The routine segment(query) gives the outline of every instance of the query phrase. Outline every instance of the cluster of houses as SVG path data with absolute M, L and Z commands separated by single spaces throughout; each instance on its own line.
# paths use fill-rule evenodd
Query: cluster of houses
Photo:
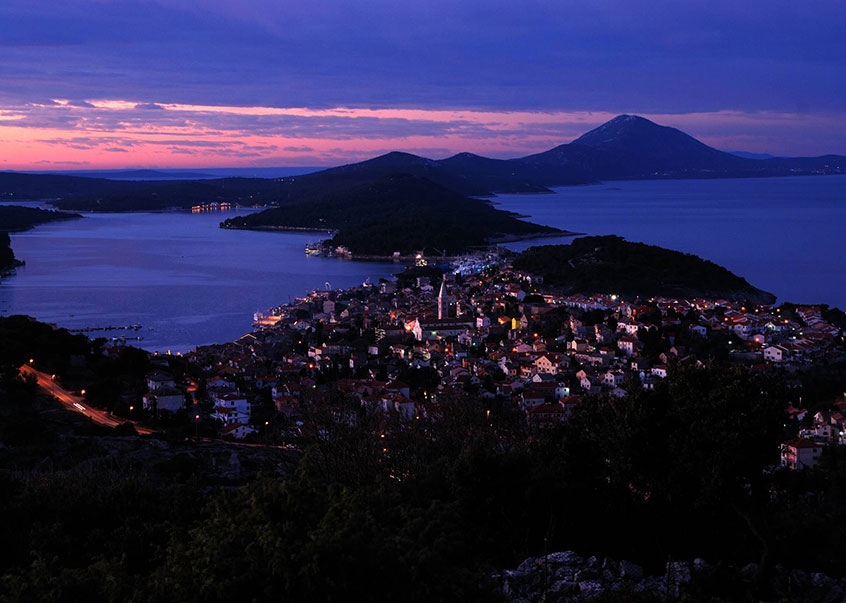
M 800 429 L 797 437 L 781 444 L 781 465 L 793 469 L 813 468 L 819 465 L 824 448 L 846 445 L 846 391 L 843 396 L 840 400 L 835 401 L 833 405 L 834 410 L 820 410 L 814 414 L 808 426 Z M 788 415 L 800 422 L 806 418 L 808 410 L 801 408 L 796 408 L 792 406 L 788 408 Z
M 510 402 L 522 411 L 530 427 L 542 427 L 565 421 L 587 394 L 625 395 L 630 387 L 654 388 L 680 364 L 708 362 L 696 351 L 717 341 L 731 358 L 755 370 L 801 370 L 818 362 L 836 362 L 845 359 L 842 330 L 824 319 L 822 307 L 771 307 L 726 300 L 657 298 L 627 302 L 616 295 L 565 295 L 543 286 L 538 279 L 503 266 L 496 270 L 447 272 L 443 280 L 421 276 L 340 290 L 315 291 L 261 319 L 256 331 L 230 343 L 199 348 L 186 356 L 207 375 L 207 393 L 213 409 L 209 416 L 219 422 L 221 433 L 242 439 L 259 429 L 250 411 L 260 392 L 269 393 L 277 412 L 296 425 L 303 425 L 302 402 L 316 398 L 356 400 L 365 411 L 392 414 L 406 420 L 435 415 L 439 405 L 456 403 L 466 396 Z M 162 401 L 173 384 L 154 375 L 149 382 L 150 402 L 161 410 L 172 403 Z M 791 466 L 807 466 L 805 447 L 796 448 Z M 408 374 L 426 374 L 425 380 L 407 378 Z

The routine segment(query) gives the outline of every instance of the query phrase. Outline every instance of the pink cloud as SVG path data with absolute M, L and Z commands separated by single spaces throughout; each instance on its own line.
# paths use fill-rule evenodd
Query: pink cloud
M 136 167 L 188 167 L 333 165 L 355 161 L 395 149 L 436 157 L 467 151 L 495 157 L 514 157 L 538 152 L 569 141 L 616 115 L 609 112 L 569 111 L 488 111 L 342 107 L 318 109 L 298 107 L 224 106 L 159 103 L 139 103 L 132 100 L 91 100 L 71 102 L 59 99 L 48 103 L 0 107 L 0 161 L 5 169 L 31 169 L 46 160 L 59 167 L 82 164 L 105 168 Z M 643 115 L 659 123 L 677 127 L 718 148 L 787 154 L 820 154 L 840 151 L 839 120 L 829 115 L 758 112 L 720 111 L 701 113 Z

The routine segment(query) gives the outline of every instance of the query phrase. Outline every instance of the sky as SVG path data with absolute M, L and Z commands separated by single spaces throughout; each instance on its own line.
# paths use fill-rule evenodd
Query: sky
M 0 170 L 289 166 L 341 165 L 397 149 L 439 159 L 465 150 L 493 157 L 519 157 L 565 143 L 620 113 L 634 113 L 683 130 L 717 148 L 784 155 L 846 154 L 846 0 L 787 2 L 779 0 L 519 0 L 307 0 L 1 0 L 0 5 Z

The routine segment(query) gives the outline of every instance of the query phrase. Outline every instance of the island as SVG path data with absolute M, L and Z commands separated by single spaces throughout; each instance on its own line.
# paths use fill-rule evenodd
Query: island
M 22 264 L 15 256 L 11 247 L 11 240 L 8 233 L 13 232 L 25 231 L 37 225 L 57 221 L 81 218 L 78 214 L 12 205 L 0 206 L 0 276 L 7 273 Z
M 702 297 L 770 304 L 776 300 L 774 295 L 750 285 L 745 279 L 714 263 L 694 255 L 646 244 L 626 241 L 617 235 L 583 237 L 575 239 L 568 245 L 552 245 L 532 247 L 517 256 L 512 263 L 516 269 L 541 276 L 546 284 L 558 286 L 566 293 L 611 293 L 626 296 L 649 297 L 678 297 L 687 298 Z
M 425 249 L 437 255 L 454 255 L 497 242 L 521 238 L 568 234 L 558 229 L 521 220 L 513 213 L 496 209 L 487 201 L 464 196 L 423 178 L 409 174 L 393 174 L 370 183 L 360 184 L 304 202 L 266 210 L 255 214 L 228 219 L 220 225 L 224 228 L 248 229 L 313 230 L 333 233 L 323 246 L 326 250 L 342 248 L 340 255 L 379 257 L 406 256 Z

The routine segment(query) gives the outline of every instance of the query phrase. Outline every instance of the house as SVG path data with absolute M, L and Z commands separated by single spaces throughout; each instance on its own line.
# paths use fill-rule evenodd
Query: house
M 780 345 L 767 346 L 763 351 L 763 355 L 765 360 L 776 363 L 786 362 L 789 359 L 790 353 L 788 349 Z
M 544 404 L 547 398 L 547 393 L 540 387 L 535 384 L 524 389 L 521 396 L 522 402 L 522 407 L 526 408 Z
M 142 404 L 144 409 L 152 412 L 165 410 L 171 412 L 175 412 L 185 407 L 185 397 L 183 393 L 174 389 L 160 389 L 154 394 L 145 394 L 142 399 Z
M 235 386 L 234 382 L 226 380 L 224 377 L 217 376 L 207 381 L 207 388 L 210 390 L 234 390 Z
M 622 384 L 625 380 L 625 376 L 623 372 L 618 370 L 608 370 L 604 375 L 603 381 L 607 385 L 612 387 L 616 387 Z
M 781 447 L 781 465 L 789 468 L 793 470 L 799 470 L 807 468 L 813 468 L 817 466 L 822 453 L 823 445 L 804 438 L 796 438 L 796 439 L 784 442 Z
M 412 332 L 418 341 L 431 340 L 435 340 L 451 336 L 456 336 L 474 328 L 476 322 L 470 317 L 465 318 L 423 319 L 416 319 L 412 328 Z
M 632 356 L 634 353 L 637 346 L 637 339 L 630 336 L 622 336 L 617 343 L 617 347 L 624 352 L 626 356 Z
M 588 351 L 589 345 L 588 341 L 582 338 L 577 338 L 568 343 L 568 349 L 575 352 L 584 352 Z
M 792 402 L 786 411 L 790 419 L 796 421 L 802 421 L 807 413 L 807 408 L 799 408 L 793 407 Z
M 230 436 L 238 439 L 242 439 L 251 433 L 257 431 L 246 423 L 231 423 L 221 428 L 219 432 L 221 436 Z
M 224 426 L 236 423 L 248 423 L 251 415 L 251 406 L 245 397 L 235 393 L 229 393 L 221 395 L 212 395 L 215 402 L 215 408 L 210 418 L 223 422 Z
M 666 378 L 668 373 L 667 370 L 668 370 L 666 365 L 659 365 L 651 368 L 651 374 L 657 377 L 662 378 Z
M 555 374 L 559 373 L 561 369 L 566 369 L 569 364 L 567 357 L 560 354 L 550 353 L 546 353 L 535 360 L 534 365 L 538 372 L 538 373 L 549 374 Z
M 542 388 L 554 389 L 554 397 L 559 398 L 570 395 L 570 388 L 568 384 L 560 379 L 560 375 L 553 375 L 542 373 L 538 373 L 533 376 L 529 385 L 527 386 L 531 387 L 531 384 L 540 384 Z
M 532 427 L 550 427 L 565 421 L 567 417 L 566 411 L 561 403 L 545 403 L 540 405 L 532 406 L 526 410 L 527 420 L 528 424 Z
M 586 376 L 580 380 L 580 384 L 582 388 L 585 392 L 593 394 L 600 393 L 602 390 L 602 385 L 603 381 L 596 377 L 592 376 Z
M 173 378 L 161 372 L 156 372 L 146 377 L 147 386 L 149 391 L 152 392 L 165 389 L 175 389 L 175 383 Z

